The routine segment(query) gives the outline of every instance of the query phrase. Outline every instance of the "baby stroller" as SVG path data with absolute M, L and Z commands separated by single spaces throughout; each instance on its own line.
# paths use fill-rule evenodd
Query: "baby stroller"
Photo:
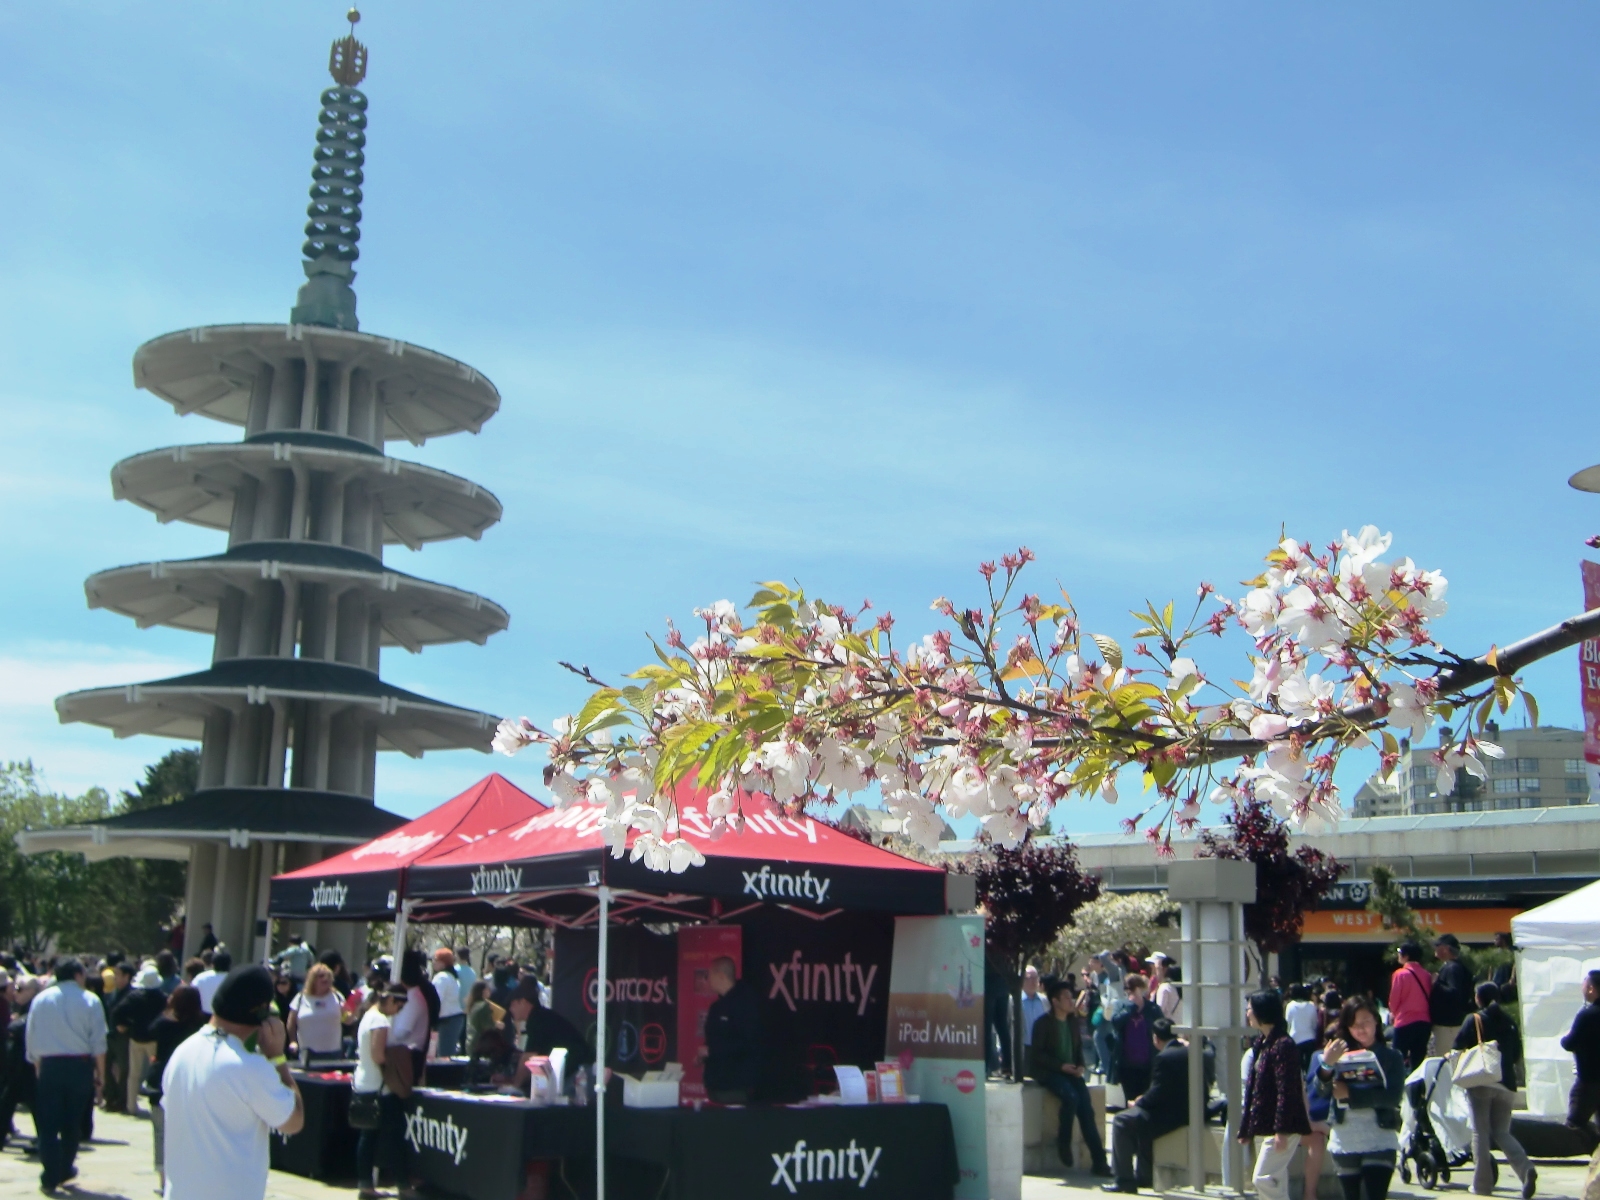
M 1407 1108 L 1403 1117 L 1399 1168 L 1402 1180 L 1410 1184 L 1414 1165 L 1417 1183 L 1427 1191 L 1450 1182 L 1451 1171 L 1471 1162 L 1471 1119 L 1469 1102 L 1463 1090 L 1453 1087 L 1453 1058 L 1430 1057 L 1406 1078 Z

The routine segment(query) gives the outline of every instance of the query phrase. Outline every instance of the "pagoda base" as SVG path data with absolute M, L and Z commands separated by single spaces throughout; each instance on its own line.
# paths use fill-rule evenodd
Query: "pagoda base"
M 306 866 L 348 848 L 344 843 L 312 842 L 278 842 L 255 840 L 243 848 L 216 841 L 195 842 L 190 851 L 185 904 L 186 920 L 183 954 L 185 959 L 198 953 L 208 922 L 219 942 L 227 944 L 237 966 L 245 962 L 264 962 L 295 934 L 302 934 L 317 951 L 338 950 L 351 971 L 360 971 L 366 963 L 366 921 L 314 920 L 282 921 L 275 940 L 267 914 L 272 875 Z

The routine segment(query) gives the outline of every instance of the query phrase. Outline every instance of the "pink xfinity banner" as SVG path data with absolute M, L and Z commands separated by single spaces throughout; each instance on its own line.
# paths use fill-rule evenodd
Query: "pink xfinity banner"
M 1580 655 L 1581 695 L 1584 718 L 1585 754 L 1591 793 L 1600 781 L 1600 639 L 1590 639 L 1582 642 Z M 1584 610 L 1589 611 L 1600 607 L 1600 564 L 1582 560 L 1581 566 L 1584 589 Z
M 678 932 L 678 1018 L 677 1043 L 684 1074 L 680 1087 L 680 1104 L 687 1105 L 706 1097 L 700 1053 L 705 1047 L 705 1023 L 707 1011 L 717 997 L 709 982 L 710 965 L 719 957 L 727 957 L 739 964 L 738 973 L 742 978 L 742 928 L 736 925 L 683 926 Z

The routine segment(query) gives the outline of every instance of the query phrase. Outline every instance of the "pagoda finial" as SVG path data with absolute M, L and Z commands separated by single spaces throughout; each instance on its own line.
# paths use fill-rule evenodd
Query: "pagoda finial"
M 330 52 L 329 71 L 335 82 L 345 87 L 355 87 L 364 80 L 367 66 L 367 48 L 355 38 L 355 27 L 361 18 L 359 10 L 353 7 L 346 13 L 351 29 L 347 37 L 334 41 Z
M 328 68 L 337 86 L 323 91 L 311 195 L 302 251 L 307 282 L 300 290 L 289 320 L 294 323 L 358 330 L 353 264 L 359 256 L 360 228 L 367 99 L 356 87 L 366 77 L 368 49 L 353 36 L 360 12 L 352 7 L 347 14 L 351 32 L 332 44 Z

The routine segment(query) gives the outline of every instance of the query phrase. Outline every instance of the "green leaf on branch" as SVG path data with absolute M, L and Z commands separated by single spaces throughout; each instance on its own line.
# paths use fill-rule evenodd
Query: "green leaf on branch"
M 1120 669 L 1123 665 L 1123 651 L 1116 640 L 1106 635 L 1095 633 L 1090 636 L 1102 654 L 1108 666 L 1115 670 Z
M 581 735 L 593 728 L 601 716 L 616 709 L 620 702 L 621 694 L 619 690 L 614 688 L 600 688 L 595 691 L 584 704 L 578 715 L 575 733 Z

